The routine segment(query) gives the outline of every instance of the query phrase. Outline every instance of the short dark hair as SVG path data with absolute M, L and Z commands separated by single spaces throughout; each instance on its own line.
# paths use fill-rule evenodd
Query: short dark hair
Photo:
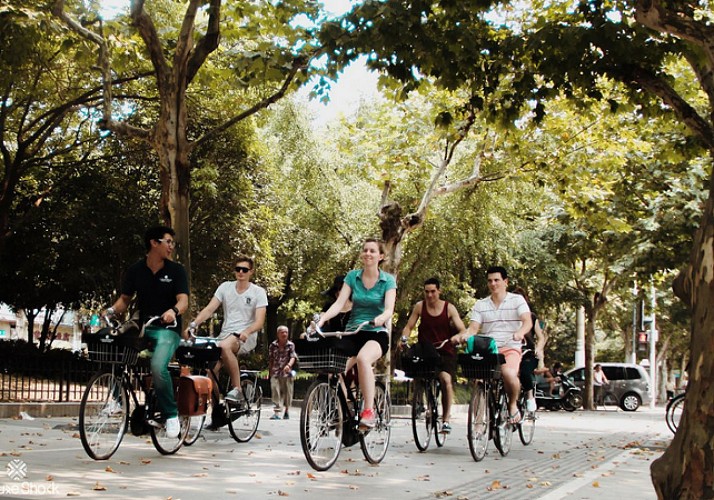
M 508 278 L 507 270 L 504 267 L 500 266 L 492 266 L 487 269 L 487 273 L 486 274 L 500 273 L 503 280 Z
M 424 286 L 431 285 L 435 285 L 437 289 L 440 289 L 440 282 L 438 278 L 434 277 L 430 277 L 424 281 Z
M 235 262 L 236 264 L 240 262 L 245 262 L 249 263 L 251 271 L 253 268 L 254 270 L 254 260 L 250 257 L 246 255 L 237 255 Z
M 154 226 L 147 229 L 144 236 L 145 249 L 148 251 L 151 249 L 151 240 L 158 240 L 162 239 L 165 234 L 170 234 L 173 238 L 175 235 L 175 231 L 171 227 L 165 226 Z

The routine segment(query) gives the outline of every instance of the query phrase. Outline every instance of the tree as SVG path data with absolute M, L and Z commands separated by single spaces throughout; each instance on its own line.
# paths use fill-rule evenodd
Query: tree
M 123 138 L 139 140 L 151 146 L 158 156 L 162 193 L 160 207 L 162 219 L 176 230 L 178 260 L 190 271 L 189 202 L 191 164 L 190 157 L 193 150 L 211 137 L 264 109 L 284 96 L 301 78 L 315 52 L 309 29 L 295 19 L 299 15 L 311 19 L 316 14 L 315 3 L 292 0 L 276 3 L 227 3 L 220 0 L 191 0 L 181 19 L 174 15 L 173 3 L 161 6 L 159 1 L 152 2 L 153 12 L 147 9 L 145 0 L 131 0 L 128 20 L 143 44 L 144 53 L 135 53 L 131 47 L 133 40 L 126 40 L 123 22 L 105 23 L 87 11 L 67 11 L 64 0 L 56 0 L 52 10 L 67 26 L 96 48 L 103 92 L 102 127 Z M 223 91 L 235 99 L 230 109 L 237 108 L 235 101 L 244 104 L 244 109 L 232 114 L 226 113 L 219 124 L 197 137 L 189 136 L 191 91 L 198 93 L 210 88 L 212 93 L 220 93 L 218 83 L 224 84 Z M 113 87 L 113 72 L 126 71 L 134 75 L 149 69 L 156 82 L 139 90 L 140 95 L 120 95 Z M 131 116 L 121 116 L 122 110 L 150 105 L 154 116 L 146 123 L 132 122 Z M 112 54 L 111 40 L 129 44 L 115 49 L 114 54 L 125 51 L 138 61 L 138 68 Z M 209 67 L 209 57 L 217 51 L 221 40 L 226 44 L 223 49 L 224 58 L 216 58 L 215 67 Z M 215 71 L 217 78 L 202 77 L 199 71 Z
M 0 269 L 0 301 L 10 304 L 16 309 L 25 309 L 30 326 L 41 309 L 46 310 L 40 337 L 40 348 L 44 349 L 51 340 L 50 321 L 53 312 L 61 305 L 64 309 L 78 308 L 81 304 L 98 303 L 105 308 L 110 302 L 111 296 L 119 288 L 121 272 L 143 254 L 143 242 L 134 228 L 148 226 L 148 221 L 155 217 L 159 191 L 157 179 L 147 178 L 145 170 L 134 166 L 142 163 L 142 152 L 128 151 L 116 147 L 114 155 L 107 154 L 112 150 L 106 147 L 107 156 L 91 162 L 78 162 L 76 166 L 60 169 L 37 184 L 50 186 L 61 180 L 62 187 L 45 199 L 27 215 L 24 223 L 16 229 L 0 255 L 4 264 Z M 33 342 L 31 327 L 28 341 Z
M 92 158 L 100 139 L 91 120 L 94 106 L 100 97 L 100 88 L 85 84 L 83 77 L 89 59 L 67 57 L 61 49 L 62 39 L 52 18 L 22 0 L 14 0 L 4 3 L 0 10 L 0 64 L 3 70 L 0 76 L 0 200 L 0 251 L 15 231 L 22 231 L 24 225 L 42 201 L 62 190 L 68 177 L 79 162 Z M 53 183 L 43 182 L 52 172 L 68 170 L 67 175 L 53 175 Z

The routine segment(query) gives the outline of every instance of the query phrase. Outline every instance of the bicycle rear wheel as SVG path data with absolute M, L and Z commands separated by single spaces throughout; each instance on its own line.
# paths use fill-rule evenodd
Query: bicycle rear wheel
M 683 393 L 671 399 L 667 406 L 665 416 L 667 425 L 672 432 L 676 433 L 680 422 L 685 402 L 685 394 Z
M 506 456 L 510 450 L 512 442 L 512 435 L 514 430 L 508 420 L 509 413 L 508 400 L 506 396 L 504 387 L 501 385 L 496 406 L 495 423 L 494 443 L 502 456 Z
M 432 417 L 435 440 L 438 447 L 442 447 L 446 441 L 448 434 L 440 431 L 444 417 L 439 415 L 439 409 L 441 394 L 441 389 L 440 382 L 436 379 L 431 379 L 431 390 L 432 400 L 431 405 L 433 408 Z
M 429 445 L 432 429 L 432 421 L 431 423 L 432 414 L 431 409 L 427 395 L 426 380 L 422 379 L 415 379 L 411 413 L 412 429 L 415 443 L 419 451 L 426 451 Z
M 376 382 L 375 386 L 374 409 L 377 416 L 377 420 L 374 428 L 365 433 L 360 433 L 360 444 L 364 455 L 368 462 L 375 464 L 380 463 L 385 456 L 389 445 L 391 430 L 391 410 L 389 398 L 385 386 L 380 382 Z
M 488 445 L 490 430 L 490 418 L 486 387 L 483 381 L 474 381 L 471 398 L 469 405 L 467 436 L 471 453 L 475 461 L 479 462 L 484 458 Z
M 81 400 L 79 418 L 79 428 L 82 445 L 87 454 L 95 460 L 105 460 L 111 457 L 119 446 L 128 427 L 129 405 L 128 393 L 122 383 L 122 376 L 111 372 L 101 372 L 94 375 L 87 386 Z
M 532 442 L 535 430 L 536 420 L 536 412 L 531 412 L 526 410 L 526 399 L 524 395 L 520 401 L 519 408 L 521 411 L 523 416 L 522 420 L 518 425 L 518 431 L 520 439 L 523 445 L 527 446 Z
M 196 442 L 199 437 L 206 419 L 206 415 L 201 415 L 188 417 L 188 427 L 184 441 L 184 446 L 190 446 Z
M 230 434 L 237 442 L 247 442 L 251 440 L 256 433 L 259 424 L 262 401 L 262 389 L 250 378 L 242 378 L 241 383 L 242 393 L 245 399 L 237 403 L 238 404 L 227 401 L 227 405 L 230 416 L 228 423 Z
M 320 471 L 328 470 L 336 461 L 339 455 L 341 447 L 343 427 L 343 414 L 342 407 L 335 389 L 325 379 L 319 379 L 311 384 L 303 400 L 300 417 L 300 440 L 305 457 L 313 469 Z

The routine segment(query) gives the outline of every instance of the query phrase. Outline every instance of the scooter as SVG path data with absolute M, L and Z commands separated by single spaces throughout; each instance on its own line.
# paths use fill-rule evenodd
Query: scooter
M 550 395 L 550 386 L 548 383 L 536 385 L 535 394 L 538 408 L 543 408 L 555 411 L 561 409 L 572 412 L 582 407 L 583 403 L 582 390 L 574 384 L 571 378 L 565 375 L 560 375 L 560 383 L 555 386 L 553 396 Z

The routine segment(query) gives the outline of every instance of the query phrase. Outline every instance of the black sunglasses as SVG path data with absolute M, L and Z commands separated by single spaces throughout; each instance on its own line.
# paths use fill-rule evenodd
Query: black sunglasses
M 235 272 L 241 273 L 239 272 L 248 273 L 252 270 L 250 268 L 241 266 L 235 266 Z

